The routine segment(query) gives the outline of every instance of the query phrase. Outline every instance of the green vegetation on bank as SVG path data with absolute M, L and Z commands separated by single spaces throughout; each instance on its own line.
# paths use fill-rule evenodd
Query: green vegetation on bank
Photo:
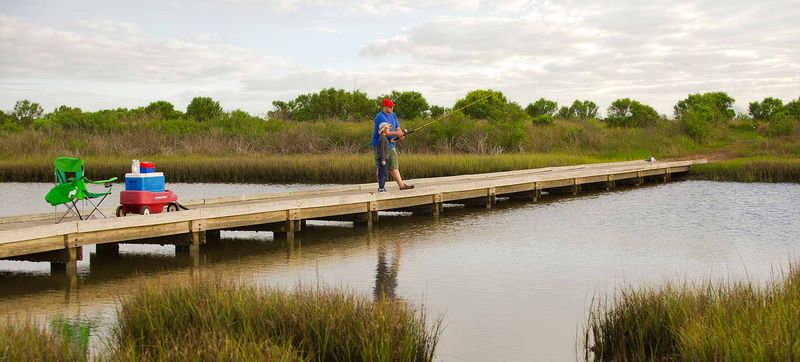
M 348 184 L 374 182 L 375 175 L 374 162 L 370 156 L 362 154 L 336 155 L 253 155 L 246 157 L 229 157 L 191 156 L 187 157 L 165 156 L 144 159 L 157 161 L 157 170 L 165 172 L 168 182 L 280 183 L 343 183 Z M 562 154 L 504 154 L 495 156 L 450 154 L 446 155 L 411 154 L 401 156 L 400 164 L 405 178 L 437 177 L 555 166 L 602 162 L 604 159 Z M 4 181 L 23 182 L 30 181 L 53 182 L 52 158 L 36 157 L 0 161 L 0 172 Z M 130 159 L 123 157 L 84 157 L 88 177 L 122 177 L 130 167 Z
M 428 319 L 423 309 L 417 309 L 403 302 L 389 299 L 373 300 L 369 297 L 341 291 L 320 289 L 299 289 L 293 292 L 220 282 L 197 280 L 187 285 L 168 284 L 161 282 L 150 282 L 123 298 L 113 330 L 105 351 L 95 351 L 95 360 L 132 361 L 157 360 L 184 361 L 213 360 L 345 361 L 433 361 L 441 329 L 441 319 Z M 86 350 L 75 345 L 66 334 L 51 333 L 30 325 L 9 324 L 0 329 L 0 360 L 87 360 Z
M 379 98 L 392 97 L 404 128 L 415 128 L 448 110 L 444 107 L 430 105 L 419 92 L 406 91 L 370 98 L 364 92 L 329 89 L 302 95 L 291 101 L 276 101 L 267 117 L 254 116 L 240 110 L 225 112 L 219 102 L 207 97 L 195 97 L 183 113 L 166 101 L 155 101 L 145 107 L 88 112 L 64 105 L 47 114 L 36 102 L 19 101 L 11 112 L 0 112 L 0 169 L 0 181 L 49 181 L 52 158 L 68 155 L 87 158 L 89 168 L 120 176 L 131 158 L 152 160 L 166 167 L 172 181 L 253 182 L 362 182 L 372 180 L 371 147 L 372 118 L 378 111 Z M 716 159 L 765 157 L 800 159 L 799 125 L 800 99 L 785 103 L 772 97 L 749 105 L 750 115 L 734 113 L 734 100 L 723 92 L 693 94 L 675 104 L 673 120 L 659 114 L 650 106 L 629 98 L 616 99 L 607 110 L 607 118 L 599 118 L 597 105 L 591 100 L 576 100 L 568 107 L 542 97 L 523 108 L 495 90 L 474 90 L 455 103 L 453 109 L 479 101 L 407 137 L 399 147 L 405 177 L 421 177 L 507 170 L 535 165 L 552 166 L 568 163 L 641 159 L 653 155 L 660 159 L 712 156 Z M 794 180 L 779 168 L 775 177 L 758 177 L 752 180 Z M 715 179 L 734 179 L 731 173 L 716 172 Z M 758 163 L 768 171 L 781 163 Z M 749 161 L 727 165 L 731 169 L 744 167 Z M 553 160 L 544 165 L 538 160 Z
M 693 285 L 680 285 L 668 284 L 658 289 L 646 288 L 626 289 L 611 299 L 593 303 L 584 337 L 585 358 L 601 361 L 678 360 L 695 361 L 723 360 L 728 361 L 786 361 L 796 359 L 800 352 L 800 271 L 795 266 L 786 274 L 784 279 L 762 286 L 749 282 Z

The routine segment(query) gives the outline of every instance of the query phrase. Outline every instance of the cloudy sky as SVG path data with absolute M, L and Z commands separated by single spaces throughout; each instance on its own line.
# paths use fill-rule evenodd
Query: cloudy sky
M 393 89 L 421 91 L 431 103 L 448 106 L 474 88 L 498 89 L 523 106 L 542 96 L 566 105 L 576 98 L 595 100 L 603 110 L 616 98 L 630 97 L 654 106 L 660 113 L 671 114 L 672 105 L 690 93 L 723 90 L 734 96 L 741 111 L 749 101 L 772 95 L 787 100 L 800 97 L 800 1 L 606 1 L 600 2 L 439 0 L 426 2 L 405 0 L 363 1 L 273 0 L 181 1 L 109 0 L 75 1 L 0 0 L 0 109 L 11 109 L 19 98 L 40 102 L 48 111 L 63 103 L 88 110 L 145 105 L 154 100 L 168 100 L 183 110 L 193 96 L 212 96 L 228 110 L 239 108 L 255 114 L 264 114 L 276 99 L 289 100 L 300 94 L 330 87 L 363 90 L 373 97 Z

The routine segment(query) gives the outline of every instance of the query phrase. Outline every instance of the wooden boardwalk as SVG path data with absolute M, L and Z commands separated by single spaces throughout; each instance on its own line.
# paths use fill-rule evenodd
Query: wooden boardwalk
M 134 215 L 121 218 L 96 219 L 81 221 L 74 220 L 53 224 L 53 213 L 0 218 L 0 258 L 18 260 L 49 261 L 58 264 L 60 268 L 74 268 L 81 255 L 81 246 L 97 244 L 98 250 L 117 251 L 119 242 L 173 244 L 194 253 L 207 241 L 219 240 L 219 230 L 250 230 L 275 232 L 277 237 L 293 238 L 295 233 L 301 231 L 306 220 L 348 220 L 371 227 L 378 221 L 378 212 L 395 210 L 434 215 L 440 215 L 444 202 L 491 208 L 500 197 L 536 201 L 543 192 L 577 194 L 583 189 L 609 189 L 620 183 L 637 185 L 650 180 L 666 182 L 675 174 L 687 174 L 692 165 L 706 163 L 705 159 L 669 162 L 655 162 L 637 161 L 558 167 L 469 175 L 411 180 L 417 188 L 400 192 L 392 182 L 387 193 L 378 193 L 376 184 L 348 185 L 319 190 L 264 194 L 199 200 L 185 203 L 191 210 L 142 216 Z

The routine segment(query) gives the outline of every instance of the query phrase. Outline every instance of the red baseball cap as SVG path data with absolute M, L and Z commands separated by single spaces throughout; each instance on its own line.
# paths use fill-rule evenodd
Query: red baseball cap
M 383 107 L 394 107 L 394 103 L 388 98 L 386 98 L 382 100 L 381 105 Z

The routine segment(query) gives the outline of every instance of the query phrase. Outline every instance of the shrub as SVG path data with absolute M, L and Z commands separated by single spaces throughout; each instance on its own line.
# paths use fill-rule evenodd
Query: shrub
M 531 120 L 534 125 L 550 125 L 554 124 L 555 120 L 555 118 L 551 115 L 547 114 L 543 114 L 535 117 Z
M 784 112 L 773 117 L 773 118 L 769 123 L 769 135 L 773 137 L 784 136 L 797 135 L 798 121 Z
M 514 120 L 527 119 L 528 115 L 518 104 L 508 101 L 502 92 L 496 91 L 490 89 L 486 90 L 480 89 L 469 92 L 464 98 L 457 101 L 453 107 L 469 117 L 475 119 L 486 119 L 494 121 L 509 121 Z
M 750 102 L 748 109 L 749 115 L 756 120 L 771 120 L 783 110 L 783 104 L 782 100 L 776 98 L 768 97 L 761 102 Z
M 611 126 L 620 127 L 641 127 L 652 124 L 659 118 L 658 113 L 650 106 L 628 98 L 614 100 L 608 110 L 608 116 L 605 121 Z
M 680 121 L 688 135 L 700 142 L 706 142 L 710 138 L 712 129 L 711 124 L 713 116 L 713 112 L 704 108 L 698 107 L 685 113 L 684 114 Z
M 685 99 L 678 102 L 674 107 L 674 113 L 676 118 L 680 119 L 688 112 L 697 107 L 704 107 L 703 113 L 710 113 L 709 122 L 719 122 L 729 120 L 735 116 L 735 112 L 732 107 L 735 101 L 732 97 L 728 96 L 726 92 L 711 92 L 702 94 L 691 94 Z
M 546 98 L 541 98 L 533 103 L 528 105 L 525 109 L 530 116 L 534 118 L 542 116 L 547 115 L 552 117 L 558 110 L 558 106 L 557 102 L 545 99 Z
M 223 113 L 223 109 L 218 102 L 209 97 L 194 97 L 187 107 L 186 116 L 196 121 L 203 122 L 212 120 L 221 117 Z
M 42 107 L 37 103 L 31 102 L 28 100 L 22 100 L 16 102 L 12 115 L 18 124 L 24 127 L 28 127 L 32 124 L 35 119 L 39 118 L 43 115 L 44 111 Z

